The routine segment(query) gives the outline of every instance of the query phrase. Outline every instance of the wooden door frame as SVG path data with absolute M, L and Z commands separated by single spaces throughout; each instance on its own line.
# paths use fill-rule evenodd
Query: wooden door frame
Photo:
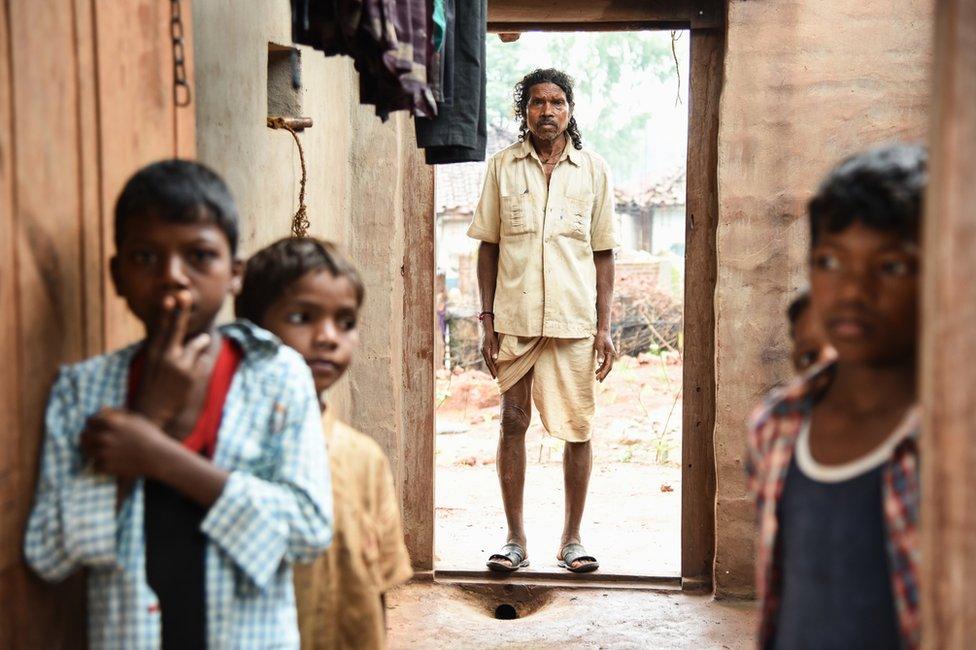
M 691 30 L 689 78 L 689 115 L 686 184 L 686 215 L 682 440 L 681 576 L 685 587 L 711 591 L 713 582 L 716 476 L 714 452 L 715 391 L 715 316 L 714 297 L 717 278 L 716 238 L 718 219 L 718 140 L 720 97 L 723 84 L 726 35 L 724 27 Z
M 976 481 L 972 469 L 976 456 L 976 438 L 973 433 L 973 400 L 976 372 L 971 361 L 976 345 L 972 324 L 976 309 L 976 286 L 973 281 L 976 264 L 971 252 L 976 242 L 976 220 L 971 209 L 976 195 L 972 179 L 976 169 L 976 108 L 971 99 L 976 91 L 976 7 L 968 0 L 941 0 L 936 6 L 934 40 L 933 92 L 929 134 L 930 162 L 922 240 L 923 258 L 921 349 L 919 375 L 924 415 L 921 440 L 921 560 L 920 591 L 922 634 L 925 648 L 965 648 L 970 646 L 976 627 L 976 607 L 974 603 L 976 570 L 972 541 L 976 526 Z
M 682 456 L 681 571 L 682 587 L 698 590 L 712 590 L 715 530 L 715 470 L 713 436 L 715 416 L 715 327 L 714 298 L 717 270 L 716 251 L 719 99 L 721 93 L 726 42 L 725 23 L 726 3 L 722 0 L 674 1 L 634 0 L 564 0 L 559 3 L 518 0 L 488 0 L 488 31 L 494 33 L 534 31 L 614 31 L 683 29 L 690 31 L 689 125 L 688 130 L 686 218 Z M 433 521 L 429 528 L 431 557 L 416 558 L 418 565 L 433 567 Z M 433 477 L 424 495 L 425 508 L 433 504 Z M 433 452 L 433 439 L 423 447 Z M 649 578 L 648 582 L 660 582 L 660 578 Z M 434 434 L 432 425 L 424 430 Z

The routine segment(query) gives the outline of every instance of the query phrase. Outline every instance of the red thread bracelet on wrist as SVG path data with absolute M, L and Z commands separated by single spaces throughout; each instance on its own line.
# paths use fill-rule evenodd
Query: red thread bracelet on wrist
M 494 316 L 493 312 L 489 311 L 484 311 L 479 314 L 478 319 L 481 322 L 483 322 L 486 316 L 490 316 L 493 320 Z

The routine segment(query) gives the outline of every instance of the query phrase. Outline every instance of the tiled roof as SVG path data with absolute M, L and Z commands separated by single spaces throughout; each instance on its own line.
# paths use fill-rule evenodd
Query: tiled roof
M 437 215 L 451 210 L 463 214 L 473 214 L 474 209 L 478 202 L 483 185 L 486 166 L 486 162 L 470 162 L 436 166 L 435 171 L 435 203 Z
M 469 162 L 435 166 L 435 207 L 437 215 L 451 210 L 458 214 L 473 214 L 483 187 L 486 162 Z M 518 134 L 494 127 L 488 129 L 487 144 L 487 155 L 490 156 L 516 141 Z
M 685 205 L 686 175 L 685 170 L 681 169 L 665 176 L 648 182 L 635 191 L 630 191 L 620 188 L 615 188 L 615 198 L 618 205 L 623 207 L 628 205 L 641 207 L 681 205 Z

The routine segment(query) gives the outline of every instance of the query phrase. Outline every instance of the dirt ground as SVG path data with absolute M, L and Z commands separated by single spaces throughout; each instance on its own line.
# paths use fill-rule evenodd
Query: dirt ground
M 496 620 L 495 609 L 503 600 L 477 595 L 458 586 L 428 583 L 412 583 L 389 593 L 389 646 L 394 649 L 408 648 L 548 649 L 648 648 L 743 649 L 754 647 L 756 613 L 754 604 L 711 600 L 711 596 L 669 595 L 645 591 L 582 589 L 560 589 L 537 594 L 536 610 L 513 620 Z
M 594 426 L 594 465 L 583 528 L 583 544 L 600 560 L 602 573 L 677 577 L 680 570 L 680 473 L 681 369 L 680 359 L 649 356 L 619 358 L 606 382 L 598 386 L 598 403 Z M 479 371 L 440 372 L 438 380 L 436 459 L 436 568 L 441 569 L 482 569 L 488 556 L 504 543 L 506 529 L 495 465 L 498 430 L 499 399 L 493 379 Z M 526 442 L 528 456 L 525 513 L 530 561 L 534 571 L 562 571 L 555 565 L 563 520 L 562 442 L 547 435 L 535 413 Z

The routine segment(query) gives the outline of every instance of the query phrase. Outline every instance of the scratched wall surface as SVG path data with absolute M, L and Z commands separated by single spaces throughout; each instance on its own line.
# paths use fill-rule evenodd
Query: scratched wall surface
M 720 118 L 718 180 L 719 187 L 718 274 L 716 293 L 716 420 L 714 437 L 717 475 L 715 583 L 718 595 L 749 595 L 753 593 L 754 515 L 743 474 L 746 419 L 764 392 L 790 375 L 785 308 L 797 288 L 805 283 L 807 241 L 805 203 L 826 171 L 841 158 L 871 144 L 895 140 L 919 140 L 926 134 L 933 30 L 932 0 L 883 0 L 774 3 L 733 0 L 729 6 L 728 41 Z

